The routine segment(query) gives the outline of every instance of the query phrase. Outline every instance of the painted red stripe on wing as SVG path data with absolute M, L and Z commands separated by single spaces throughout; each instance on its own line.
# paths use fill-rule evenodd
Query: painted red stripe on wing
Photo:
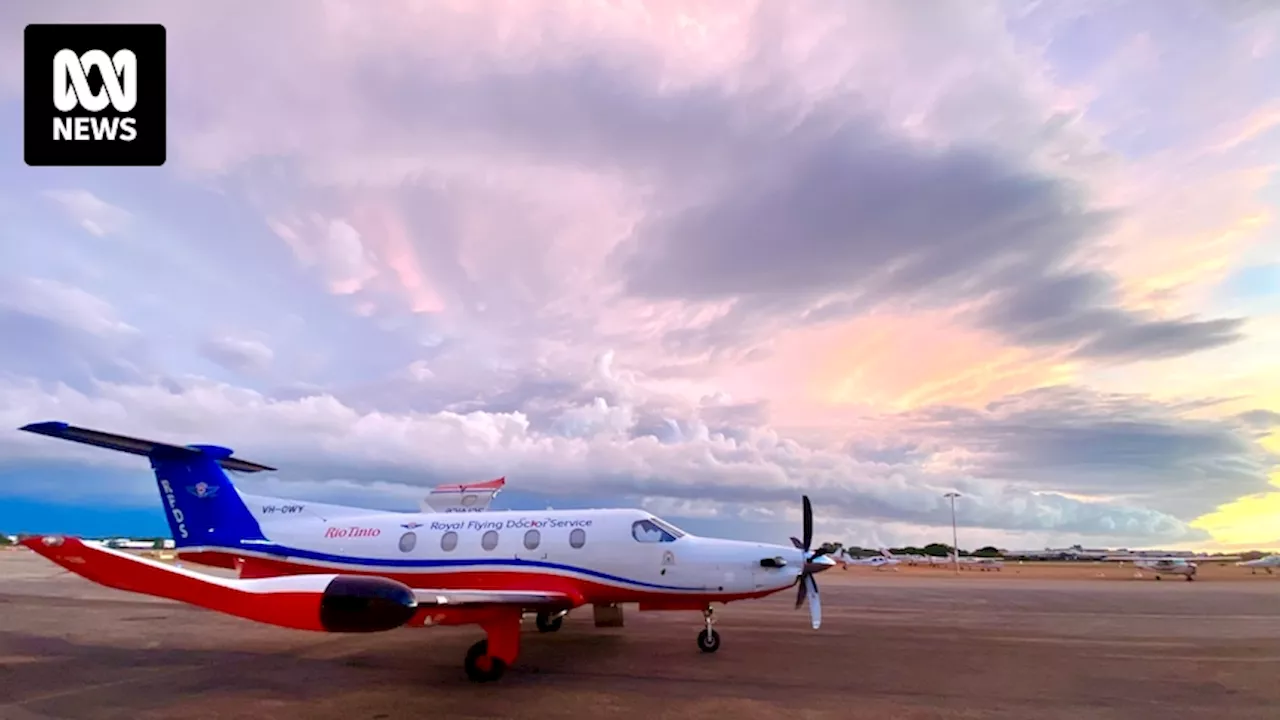
M 204 579 L 135 557 L 116 553 L 84 543 L 76 538 L 60 538 L 60 544 L 47 545 L 40 537 L 23 539 L 21 544 L 70 571 L 104 586 L 178 601 L 256 621 L 295 629 L 323 631 L 320 621 L 321 592 L 291 590 L 255 592 Z

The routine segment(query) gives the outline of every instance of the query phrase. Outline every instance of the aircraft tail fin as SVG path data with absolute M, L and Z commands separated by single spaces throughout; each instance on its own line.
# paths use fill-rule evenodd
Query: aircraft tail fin
M 22 426 L 21 430 L 60 439 L 146 457 L 150 462 L 176 547 L 239 546 L 243 540 L 266 540 L 260 528 L 224 470 L 243 472 L 271 471 L 275 468 L 235 458 L 231 449 L 212 445 L 174 445 L 74 426 L 61 422 L 43 422 Z

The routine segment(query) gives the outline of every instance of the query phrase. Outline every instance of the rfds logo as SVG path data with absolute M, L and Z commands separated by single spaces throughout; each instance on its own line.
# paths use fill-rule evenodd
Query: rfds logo
M 163 25 L 89 24 L 62 25 L 28 24 L 24 36 L 24 146 L 26 164 L 36 166 L 160 166 L 165 162 L 167 140 L 166 117 L 166 34 Z

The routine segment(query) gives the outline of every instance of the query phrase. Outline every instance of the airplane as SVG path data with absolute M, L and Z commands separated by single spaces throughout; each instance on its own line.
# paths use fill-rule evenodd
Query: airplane
M 441 484 L 432 489 L 427 497 L 420 502 L 420 508 L 423 513 L 456 512 L 483 512 L 487 510 L 495 497 L 505 487 L 505 477 L 493 480 L 468 484 Z
M 855 558 L 842 549 L 839 556 L 833 558 L 845 571 L 850 566 L 866 566 L 873 567 L 879 570 L 883 568 L 900 564 L 900 560 L 896 558 L 885 548 L 880 548 L 880 554 L 865 558 Z
M 696 644 L 703 653 L 715 653 L 722 644 L 714 625 L 713 604 L 767 597 L 796 585 L 796 610 L 807 602 L 813 630 L 820 628 L 821 610 L 816 575 L 836 565 L 825 548 L 811 550 L 813 527 L 811 499 L 803 495 L 803 539 L 791 538 L 792 547 L 696 536 L 638 508 L 543 511 L 489 511 L 472 516 L 435 512 L 389 512 L 240 493 L 226 472 L 268 472 L 276 469 L 235 457 L 232 448 L 199 444 L 179 446 L 54 422 L 26 424 L 21 431 L 148 457 L 180 560 L 238 571 L 235 578 L 218 577 L 61 535 L 27 536 L 21 544 L 77 575 L 107 587 L 170 599 L 266 624 L 320 632 L 382 632 L 404 627 L 478 625 L 486 635 L 467 651 L 463 665 L 470 681 L 497 681 L 519 656 L 523 615 L 533 612 L 539 632 L 556 632 L 570 610 L 593 604 L 597 626 L 621 626 L 621 603 L 638 603 L 639 610 L 702 611 L 704 623 Z
M 1181 556 L 1166 556 L 1139 554 L 1128 554 L 1126 555 L 1110 555 L 1103 559 L 1107 561 L 1131 561 L 1136 568 L 1152 572 L 1156 580 L 1161 580 L 1161 574 L 1181 575 L 1189 582 L 1194 580 L 1198 570 L 1195 560 L 1223 562 L 1237 560 L 1239 556 L 1207 556 L 1203 555 Z
M 1274 574 L 1273 569 L 1280 567 L 1280 554 L 1274 554 L 1252 560 L 1238 562 L 1236 566 L 1247 567 L 1251 568 L 1251 574 L 1256 574 L 1257 569 L 1261 568 L 1268 574 Z
M 990 570 L 1001 571 L 1003 567 L 1003 562 L 1000 558 L 990 557 L 962 556 L 959 563 L 962 569 L 975 568 L 984 572 Z M 954 562 L 954 552 L 947 560 Z
M 1156 580 L 1161 580 L 1163 574 L 1183 576 L 1187 582 L 1193 581 L 1197 572 L 1197 564 L 1184 557 L 1158 557 L 1135 555 L 1123 555 L 1119 556 L 1108 556 L 1105 560 L 1114 561 L 1131 561 L 1135 568 L 1152 572 Z

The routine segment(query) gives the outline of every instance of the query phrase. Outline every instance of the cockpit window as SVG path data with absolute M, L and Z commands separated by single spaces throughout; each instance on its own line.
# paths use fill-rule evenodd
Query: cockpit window
M 633 523 L 632 528 L 632 534 L 635 540 L 644 543 L 652 543 L 673 542 L 677 539 L 676 536 L 664 529 L 654 522 L 650 520 L 640 520 Z
M 677 538 L 683 537 L 686 533 L 668 522 L 655 517 L 651 517 L 650 521 Z

